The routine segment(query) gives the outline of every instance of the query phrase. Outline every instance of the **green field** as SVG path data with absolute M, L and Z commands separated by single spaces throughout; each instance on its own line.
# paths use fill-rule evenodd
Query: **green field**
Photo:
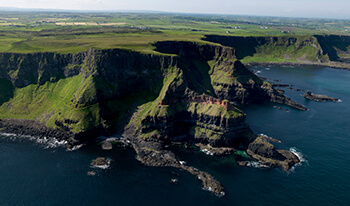
M 109 48 L 117 48 L 130 49 L 145 52 L 154 53 L 152 43 L 157 41 L 170 40 L 180 40 L 202 42 L 201 38 L 205 35 L 213 34 L 217 35 L 238 36 L 272 36 L 303 35 L 323 35 L 325 34 L 350 35 L 350 20 L 305 19 L 291 18 L 235 16 L 174 14 L 152 14 L 130 13 L 80 13 L 58 12 L 8 12 L 0 11 L 0 52 L 29 53 L 42 52 L 74 53 L 86 50 L 88 48 L 104 49 Z

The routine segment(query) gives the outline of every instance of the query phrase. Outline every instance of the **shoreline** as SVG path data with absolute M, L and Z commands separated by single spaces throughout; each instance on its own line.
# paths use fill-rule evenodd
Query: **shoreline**
M 247 67 L 256 66 L 266 66 L 270 65 L 277 66 L 312 66 L 319 67 L 321 66 L 333 68 L 335 69 L 350 70 L 350 63 L 347 65 L 348 67 L 340 65 L 331 65 L 326 63 L 322 63 L 310 62 L 311 63 L 303 62 L 260 62 L 262 63 L 254 62 L 250 62 L 248 63 L 244 63 Z M 332 62 L 335 63 L 337 62 Z

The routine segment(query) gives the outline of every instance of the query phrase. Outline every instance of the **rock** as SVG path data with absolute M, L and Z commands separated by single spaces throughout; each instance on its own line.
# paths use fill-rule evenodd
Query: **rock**
M 102 145 L 102 149 L 105 150 L 111 150 L 113 147 L 111 143 L 109 142 L 104 142 Z
M 87 174 L 89 176 L 95 176 L 96 174 L 96 172 L 94 171 L 88 171 Z
M 185 165 L 185 161 L 178 161 L 175 156 L 171 151 L 165 150 L 161 147 L 163 143 L 159 142 L 149 141 L 145 141 L 138 136 L 133 136 L 131 142 L 135 150 L 137 155 L 137 159 L 146 165 L 151 166 L 156 166 L 161 167 L 168 166 L 177 168 L 182 169 L 196 176 L 202 181 L 204 189 L 205 189 L 219 196 L 223 196 L 225 194 L 223 190 L 224 190 L 223 186 L 212 176 L 209 173 L 201 171 L 193 167 Z M 124 136 L 128 137 L 128 135 L 132 135 L 132 129 L 128 127 Z
M 261 136 L 259 136 L 248 146 L 247 153 L 248 155 L 257 160 L 262 164 L 271 167 L 282 167 L 285 171 L 289 171 L 291 167 L 297 163 L 301 162 L 300 161 L 296 155 L 291 152 L 287 150 L 275 149 L 275 147 Z
M 246 161 L 242 161 L 238 162 L 239 167 L 240 166 L 244 166 L 244 167 L 248 165 L 248 162 Z
M 111 160 L 104 157 L 99 157 L 96 159 L 92 160 L 91 164 L 89 165 L 94 168 L 107 169 L 110 167 Z
M 311 100 L 324 102 L 327 101 L 339 101 L 339 99 L 338 99 L 324 95 L 314 94 L 310 92 L 312 91 L 306 90 L 308 91 L 304 94 L 303 95 L 306 99 L 310 99 Z

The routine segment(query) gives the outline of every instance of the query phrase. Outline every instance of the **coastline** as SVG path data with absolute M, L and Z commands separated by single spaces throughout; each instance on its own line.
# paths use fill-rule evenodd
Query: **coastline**
M 244 63 L 247 67 L 254 66 L 267 66 L 271 65 L 276 66 L 316 66 L 314 67 L 324 66 L 336 69 L 350 70 L 350 63 L 346 63 L 347 67 L 342 65 L 337 65 L 325 63 L 307 62 L 250 62 L 248 63 Z M 330 62 L 333 63 L 337 63 L 335 62 Z

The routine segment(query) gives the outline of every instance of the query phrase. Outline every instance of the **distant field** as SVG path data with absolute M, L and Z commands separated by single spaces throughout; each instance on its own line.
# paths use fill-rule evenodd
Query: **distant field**
M 73 25 L 88 26 L 117 26 L 124 25 L 127 23 L 104 23 L 88 22 L 55 22 L 56 25 L 61 26 L 75 26 Z
M 85 13 L 29 12 L 0 12 L 0 52 L 19 52 L 23 53 L 44 52 L 44 51 L 66 53 L 83 51 L 88 48 L 104 49 L 111 48 L 116 48 L 131 49 L 143 52 L 150 52 L 154 53 L 152 43 L 164 40 L 178 40 L 204 42 L 200 39 L 205 35 L 212 34 L 234 36 L 273 36 L 296 35 L 333 34 L 350 35 L 350 21 L 344 20 L 308 19 L 286 18 L 258 17 L 207 15 L 152 14 L 126 13 Z

